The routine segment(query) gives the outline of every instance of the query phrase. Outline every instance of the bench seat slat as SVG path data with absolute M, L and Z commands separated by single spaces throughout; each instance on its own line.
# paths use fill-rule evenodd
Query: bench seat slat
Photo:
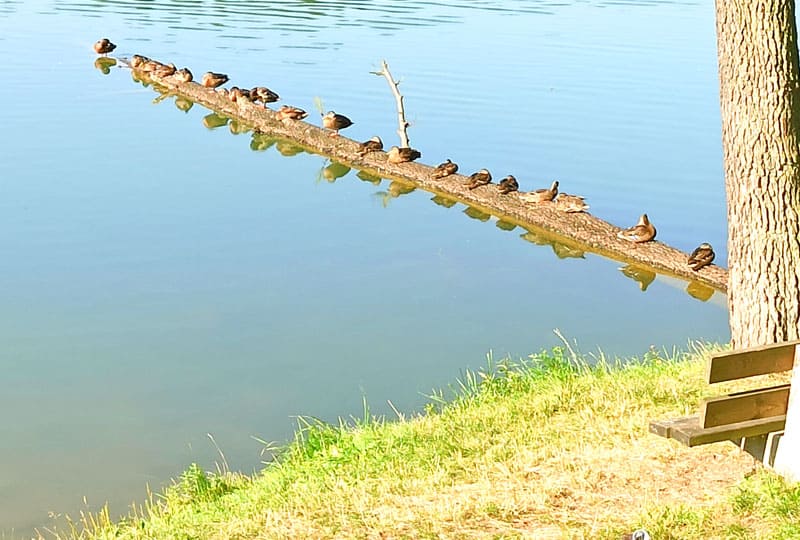
M 732 440 L 738 440 L 744 437 L 750 437 L 783 430 L 785 426 L 786 414 L 773 417 L 747 421 L 709 428 L 701 428 L 700 416 L 694 416 L 650 422 L 649 427 L 650 432 L 663 437 L 670 438 L 690 447 L 716 442 Z

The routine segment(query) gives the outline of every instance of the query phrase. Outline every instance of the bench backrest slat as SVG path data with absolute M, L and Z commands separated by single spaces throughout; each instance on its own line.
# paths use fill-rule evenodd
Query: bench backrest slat
M 783 372 L 793 368 L 794 362 L 795 350 L 800 341 L 792 341 L 783 343 L 757 347 L 714 355 L 709 363 L 708 382 L 713 383 L 728 381 L 759 375 Z
M 700 414 L 702 427 L 707 428 L 784 415 L 787 411 L 790 385 L 786 384 L 769 388 L 747 391 L 705 400 L 702 406 Z

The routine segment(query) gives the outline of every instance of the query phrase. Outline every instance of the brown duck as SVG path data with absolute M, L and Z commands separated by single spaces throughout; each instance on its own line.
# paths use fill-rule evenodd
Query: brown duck
M 354 124 L 348 117 L 334 112 L 335 111 L 330 111 L 322 116 L 322 123 L 323 127 L 332 131 L 331 136 L 339 136 L 339 130 L 344 129 Z
M 580 213 L 590 208 L 582 196 L 566 194 L 567 193 L 560 193 L 554 201 L 556 209 L 568 213 Z
M 445 162 L 439 164 L 434 170 L 432 174 L 432 179 L 440 179 L 453 174 L 458 171 L 458 165 L 452 161 L 448 158 Z
M 116 49 L 116 45 L 107 38 L 102 38 L 94 44 L 93 48 L 97 54 L 101 54 L 106 55 L 110 53 L 115 49 Z
M 193 81 L 193 75 L 191 71 L 187 68 L 183 68 L 176 71 L 173 76 L 174 79 L 180 82 L 187 83 Z
M 209 88 L 216 88 L 226 83 L 229 79 L 228 75 L 220 73 L 210 72 L 206 72 L 202 78 L 202 86 Z
M 380 151 L 383 150 L 383 143 L 379 136 L 375 136 L 366 141 L 361 143 L 361 147 L 358 153 L 361 156 L 363 156 L 370 152 Z
M 161 62 L 151 59 L 146 60 L 140 67 L 141 71 L 148 72 L 146 73 L 151 73 L 163 66 Z
M 708 243 L 703 243 L 695 249 L 688 258 L 688 264 L 694 271 L 698 271 L 701 268 L 710 264 L 714 260 L 715 256 L 712 246 Z
M 259 101 L 265 104 L 275 102 L 280 99 L 279 95 L 266 87 L 261 86 L 259 87 L 255 87 L 250 90 L 251 99 L 255 102 Z
M 471 190 L 475 189 L 478 187 L 489 184 L 492 180 L 492 176 L 488 170 L 484 168 L 474 173 L 469 177 L 467 182 L 466 187 Z
M 133 54 L 130 60 L 130 64 L 131 68 L 135 69 L 139 69 L 147 62 L 151 60 L 148 57 L 136 54 Z
M 171 63 L 169 64 L 163 64 L 155 68 L 152 72 L 152 74 L 160 78 L 168 77 L 173 75 L 176 71 L 176 66 Z
M 539 203 L 552 201 L 558 194 L 559 181 L 554 181 L 548 189 L 539 189 L 529 192 L 520 194 L 520 198 L 527 202 Z
M 619 231 L 617 236 L 622 239 L 637 243 L 641 243 L 649 241 L 655 238 L 656 234 L 656 228 L 651 224 L 647 215 L 646 214 L 642 214 L 637 224 L 630 228 Z
M 513 175 L 508 175 L 500 181 L 498 185 L 498 189 L 501 194 L 507 194 L 511 192 L 518 191 L 519 187 L 518 183 L 516 179 Z
M 409 147 L 402 147 L 392 146 L 387 154 L 387 161 L 391 163 L 400 163 L 413 161 L 421 157 L 421 153 L 417 150 Z
M 252 98 L 250 90 L 244 89 L 234 86 L 229 89 L 227 96 L 231 102 L 240 103 L 250 102 Z
M 275 114 L 276 119 L 281 121 L 292 120 L 301 120 L 307 117 L 307 112 L 302 109 L 295 107 L 287 105 L 282 105 L 281 107 Z

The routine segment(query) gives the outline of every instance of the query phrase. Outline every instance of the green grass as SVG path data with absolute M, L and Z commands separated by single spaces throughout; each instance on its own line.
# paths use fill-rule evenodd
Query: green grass
M 800 538 L 800 492 L 763 470 L 742 481 L 753 467 L 732 445 L 716 445 L 690 450 L 646 433 L 648 420 L 691 413 L 707 389 L 702 380 L 704 350 L 669 358 L 651 351 L 644 358 L 621 363 L 600 357 L 594 367 L 568 349 L 555 349 L 516 363 L 504 361 L 479 372 L 467 373 L 451 390 L 434 395 L 423 415 L 389 421 L 371 416 L 366 405 L 361 419 L 331 426 L 312 419 L 302 419 L 294 442 L 279 452 L 274 462 L 254 477 L 190 467 L 176 483 L 119 522 L 111 520 L 107 512 L 80 515 L 56 536 L 67 538 L 619 538 L 620 533 L 644 526 L 659 540 L 675 538 Z

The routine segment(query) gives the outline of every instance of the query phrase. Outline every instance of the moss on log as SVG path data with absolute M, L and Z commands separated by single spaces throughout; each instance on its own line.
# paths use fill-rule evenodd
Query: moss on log
M 657 272 L 690 281 L 689 294 L 697 298 L 706 299 L 690 290 L 712 288 L 724 293 L 727 289 L 728 271 L 718 266 L 710 265 L 695 272 L 687 264 L 688 254 L 658 241 L 651 241 L 637 244 L 616 237 L 621 228 L 590 214 L 582 213 L 566 213 L 555 209 L 553 203 L 533 204 L 524 202 L 516 192 L 504 195 L 499 193 L 496 184 L 489 184 L 470 191 L 466 186 L 467 177 L 457 174 L 440 179 L 431 179 L 433 167 L 418 162 L 389 163 L 385 152 L 370 152 L 362 156 L 360 143 L 344 136 L 332 137 L 328 131 L 304 121 L 279 120 L 274 110 L 248 101 L 234 102 L 222 93 L 193 82 L 180 82 L 171 77 L 161 77 L 131 68 L 137 78 L 165 87 L 168 92 L 200 104 L 219 114 L 251 126 L 258 132 L 290 141 L 310 152 L 324 155 L 366 173 L 406 183 L 433 193 L 441 200 L 459 201 L 475 209 L 495 216 L 505 224 L 515 224 L 528 230 L 537 236 L 578 251 L 588 251 L 638 267 L 649 268 Z M 123 58 L 119 62 L 131 67 Z

